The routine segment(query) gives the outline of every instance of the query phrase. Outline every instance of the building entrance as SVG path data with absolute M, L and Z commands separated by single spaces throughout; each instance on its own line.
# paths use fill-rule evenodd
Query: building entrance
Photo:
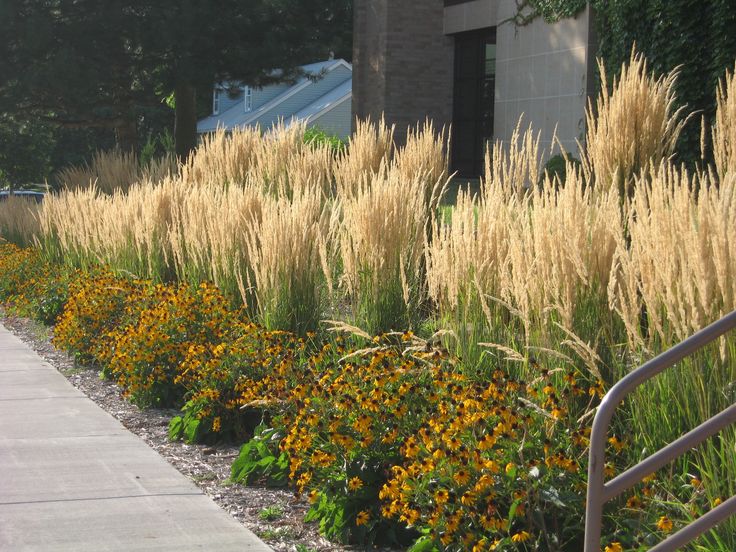
M 480 176 L 483 170 L 485 149 L 493 138 L 496 52 L 496 31 L 495 27 L 474 31 L 455 34 L 455 52 L 453 118 L 451 156 L 451 168 L 461 176 L 472 178 Z

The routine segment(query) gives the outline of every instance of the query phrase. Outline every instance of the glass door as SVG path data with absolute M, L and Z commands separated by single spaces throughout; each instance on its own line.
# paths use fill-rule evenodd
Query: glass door
M 453 171 L 457 171 L 460 176 L 474 178 L 480 176 L 483 170 L 484 156 L 486 148 L 493 138 L 493 127 L 495 87 L 496 37 L 495 27 L 455 35 L 455 52 L 453 120 L 451 163 Z

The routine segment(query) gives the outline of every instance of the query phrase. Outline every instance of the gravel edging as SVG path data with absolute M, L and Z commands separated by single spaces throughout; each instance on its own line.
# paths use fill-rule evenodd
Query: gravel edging
M 78 365 L 71 356 L 55 348 L 51 342 L 53 330 L 34 321 L 0 312 L 0 319 L 6 327 L 61 373 L 76 387 L 102 408 L 117 419 L 130 431 L 138 436 L 179 471 L 189 478 L 222 508 L 276 551 L 348 551 L 356 548 L 331 543 L 319 535 L 315 524 L 307 524 L 303 520 L 309 506 L 303 499 L 297 499 L 289 490 L 229 484 L 231 462 L 238 456 L 239 447 L 231 445 L 212 446 L 168 441 L 168 422 L 178 411 L 155 409 L 141 410 L 123 398 L 120 388 L 112 381 L 101 379 L 97 370 Z M 264 519 L 266 513 L 271 514 L 272 519 Z

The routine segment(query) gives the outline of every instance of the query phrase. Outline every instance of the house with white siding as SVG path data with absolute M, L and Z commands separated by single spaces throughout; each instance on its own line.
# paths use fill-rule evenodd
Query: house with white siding
M 258 126 L 265 130 L 282 120 L 288 125 L 293 121 L 306 121 L 308 127 L 317 127 L 329 133 L 345 138 L 350 135 L 352 119 L 352 65 L 341 59 L 334 59 L 303 66 L 301 76 L 294 82 L 269 85 L 259 88 L 237 83 L 219 83 L 213 88 L 212 114 L 198 122 L 197 129 L 199 134 L 213 132 L 220 128 L 230 131 L 235 129 Z

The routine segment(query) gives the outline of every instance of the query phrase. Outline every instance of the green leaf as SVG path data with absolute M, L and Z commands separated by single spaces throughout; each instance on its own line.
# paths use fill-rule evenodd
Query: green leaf
M 249 481 L 250 477 L 257 468 L 260 458 L 252 441 L 243 445 L 239 456 L 232 465 L 231 472 L 233 480 L 247 484 Z
M 198 430 L 201 422 L 199 419 L 193 418 L 186 420 L 187 416 L 185 414 L 184 429 L 184 440 L 188 443 L 192 443 L 197 440 Z
M 267 456 L 269 457 L 261 458 L 256 464 L 256 466 L 260 468 L 266 469 L 270 467 L 275 463 L 276 459 L 276 458 L 272 456 Z
M 508 519 L 509 523 L 513 522 L 517 510 L 522 501 L 520 500 L 515 500 L 512 504 L 509 510 Z
M 263 433 L 243 445 L 237 458 L 233 463 L 231 470 L 231 477 L 233 481 L 247 484 L 256 477 L 266 477 L 270 485 L 279 486 L 286 484 L 289 463 L 287 454 L 282 453 L 277 457 L 273 451 L 262 441 Z
M 184 425 L 183 420 L 181 416 L 176 416 L 170 420 L 168 431 L 168 436 L 169 440 L 173 441 L 177 441 L 181 439 L 183 432 Z
M 438 550 L 433 541 L 430 537 L 426 536 L 421 536 L 406 552 L 437 552 Z

